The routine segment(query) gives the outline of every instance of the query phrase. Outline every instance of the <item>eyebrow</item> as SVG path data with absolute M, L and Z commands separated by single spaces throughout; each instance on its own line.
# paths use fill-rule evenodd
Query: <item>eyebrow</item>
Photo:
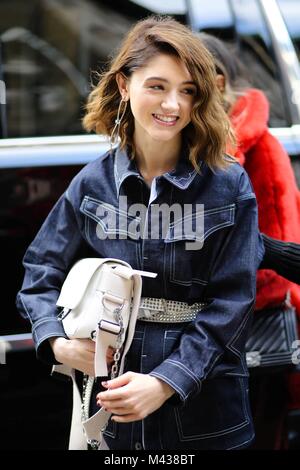
M 166 83 L 170 83 L 169 82 L 167 79 L 160 77 L 148 77 L 150 78 L 146 78 L 145 82 L 147 81 L 154 80 L 158 80 Z M 180 84 L 182 85 L 192 85 L 196 86 L 196 83 L 193 81 L 185 81 Z

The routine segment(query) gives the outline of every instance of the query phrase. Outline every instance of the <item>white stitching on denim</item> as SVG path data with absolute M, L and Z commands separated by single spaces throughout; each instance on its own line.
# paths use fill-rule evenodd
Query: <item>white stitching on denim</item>
M 186 236 L 184 235 L 180 238 L 173 238 L 171 239 L 167 237 L 165 240 L 170 240 L 173 242 L 179 241 L 190 240 L 202 242 L 204 242 L 207 237 L 213 233 L 221 228 L 233 225 L 234 223 L 234 218 L 233 218 L 228 221 L 223 222 L 212 227 L 204 233 L 204 236 L 200 237 L 196 235 L 192 238 L 187 235 Z
M 206 232 L 205 231 L 204 237 L 204 241 L 210 235 L 219 229 L 222 228 L 233 225 L 234 223 L 234 219 L 227 221 L 220 224 L 218 224 L 213 227 Z
M 223 206 L 206 210 L 203 211 L 199 211 L 195 213 L 186 215 L 186 216 L 174 222 L 170 223 L 170 228 L 174 228 L 175 226 L 180 225 L 185 221 L 196 217 L 203 214 L 205 216 L 204 217 L 208 215 L 216 215 L 214 214 L 229 212 L 230 216 L 231 217 L 234 210 L 236 206 L 236 204 L 232 204 L 224 206 Z
M 164 335 L 165 339 L 167 339 L 168 333 L 170 333 L 181 334 L 182 332 L 182 330 L 165 330 Z M 169 338 L 176 339 L 178 338 L 171 337 Z
M 69 194 L 69 188 L 67 188 L 67 190 L 65 192 L 66 199 L 71 203 L 70 197 Z
M 134 441 L 133 436 L 134 427 L 135 426 L 131 425 L 131 429 L 130 444 L 130 448 L 134 447 L 133 446 L 133 439 Z
M 145 450 L 146 448 L 145 442 L 145 438 L 144 419 L 143 419 L 141 423 L 142 439 L 141 438 L 142 442 L 142 449 Z
M 246 193 L 240 196 L 238 196 L 236 200 L 239 201 L 241 201 L 251 199 L 256 199 L 256 197 L 254 193 L 252 192 L 248 192 L 250 193 Z
M 235 217 L 235 212 L 236 204 L 232 204 L 220 207 L 211 209 L 204 211 L 204 216 L 213 214 L 222 213 L 228 213 L 230 219 L 226 221 L 219 224 L 215 225 L 205 232 L 203 237 L 193 237 L 197 241 L 204 242 L 207 237 L 216 231 L 220 229 L 234 224 Z M 175 277 L 176 251 L 176 247 L 174 241 L 176 242 L 176 239 L 172 239 L 173 242 L 170 247 L 170 258 L 171 263 L 170 270 L 170 282 L 180 285 L 187 286 L 191 286 L 194 282 L 204 286 L 208 285 L 208 281 L 203 280 L 198 278 L 193 278 L 189 281 L 180 280 Z M 185 240 L 186 238 L 185 236 L 179 240 Z M 165 240 L 168 240 L 168 234 L 167 236 Z M 186 217 L 191 217 L 190 215 Z M 178 221 L 176 224 L 180 222 Z
M 175 272 L 175 247 L 173 243 L 170 247 L 170 251 L 171 265 L 171 274 L 173 280 L 175 277 L 174 270 Z
M 248 419 L 248 423 L 249 422 L 249 418 L 247 410 L 246 401 L 246 394 L 247 392 L 245 387 L 244 386 L 244 380 L 245 379 L 241 378 L 236 379 L 238 380 L 240 385 L 242 397 L 242 404 L 245 418 Z
M 164 298 L 167 298 L 168 296 L 168 291 L 167 284 L 169 276 L 168 270 L 167 259 L 167 246 L 168 245 L 164 244 L 164 252 L 163 257 L 164 255 L 163 268 L 163 273 L 164 291 Z
M 86 203 L 92 199 L 87 196 L 85 196 L 80 208 L 81 212 L 82 212 L 89 217 L 93 219 L 96 223 L 100 225 L 106 235 L 107 234 L 129 235 L 136 240 L 136 233 L 131 232 L 127 230 L 117 229 L 109 229 L 100 218 L 88 209 L 86 207 Z M 114 206 L 101 202 L 97 201 L 102 206 L 118 215 L 125 215 L 126 212 L 115 210 Z M 133 217 L 131 218 L 127 218 L 132 224 L 135 220 L 137 224 L 140 223 L 139 217 Z M 91 201 L 96 203 L 96 201 Z
M 226 372 L 224 375 L 224 376 L 229 377 L 233 377 L 238 378 L 242 377 L 243 378 L 248 378 L 249 376 L 249 374 L 244 374 L 237 372 L 238 373 L 230 372 Z
M 175 341 L 179 339 L 179 336 L 182 332 L 183 331 L 177 330 L 165 330 L 164 333 L 163 351 L 163 358 L 166 358 L 166 342 L 168 339 L 172 340 L 176 340 Z M 173 333 L 173 331 L 177 333 L 178 335 L 177 337 L 167 337 L 168 333 L 171 332 Z
M 167 175 L 171 177 L 174 180 L 180 182 L 181 180 L 185 181 L 189 179 L 190 179 L 191 176 L 195 174 L 196 170 L 193 170 L 187 173 L 189 174 L 186 176 L 172 176 L 168 171 Z
M 228 434 L 241 428 L 247 426 L 250 422 L 246 407 L 245 398 L 245 391 L 241 383 L 242 379 L 238 380 L 241 389 L 242 397 L 242 403 L 244 414 L 244 421 L 241 423 L 221 431 L 217 431 L 213 433 L 209 433 L 198 435 L 186 437 L 184 435 L 182 429 L 180 417 L 178 409 L 175 408 L 175 417 L 177 424 L 180 429 L 180 433 L 182 437 L 181 441 L 192 440 L 198 440 L 210 438 L 223 435 Z
M 173 388 L 175 389 L 177 393 L 179 393 L 180 396 L 185 402 L 187 395 L 183 389 L 174 382 L 168 377 L 166 377 L 158 372 L 152 371 L 149 374 L 149 375 L 154 376 L 160 378 L 167 383 Z
M 120 178 L 118 182 L 119 186 L 117 190 L 118 192 L 118 197 L 119 195 L 120 189 L 122 184 L 128 176 L 138 176 L 138 174 L 134 172 L 130 171 L 127 171 L 127 172 L 123 174 L 121 178 Z
M 35 322 L 34 325 L 34 329 L 35 329 L 42 324 L 47 323 L 51 321 L 55 322 L 56 323 L 60 321 L 56 318 L 58 317 L 46 317 L 41 319 L 40 319 Z
M 48 333 L 42 336 L 43 337 L 38 337 L 36 333 L 35 332 L 35 336 L 37 340 L 37 346 L 40 346 L 42 342 L 46 339 L 56 336 L 61 336 L 61 331 L 56 331 L 58 332 L 52 331 L 50 332 L 52 333 Z
M 218 207 L 205 210 L 204 213 L 206 215 L 216 214 L 222 212 L 232 211 L 236 206 L 236 204 L 234 203 Z
M 216 357 L 214 361 L 212 362 L 211 366 L 208 370 L 206 376 L 207 377 L 212 369 L 214 368 L 215 364 L 222 355 L 224 353 L 219 353 Z
M 167 295 L 168 291 L 168 283 L 170 275 L 169 273 L 169 269 L 172 268 L 173 263 L 171 261 L 171 265 L 168 270 L 168 251 L 167 246 L 168 245 L 164 244 L 164 274 L 165 292 Z M 174 190 L 174 186 L 172 186 L 171 189 L 170 195 L 169 206 L 171 207 L 173 200 Z M 172 256 L 172 253 L 169 254 Z
M 225 435 L 241 429 L 249 424 L 249 419 L 245 420 L 238 425 L 233 426 L 229 428 L 225 428 L 224 430 L 218 431 L 212 433 L 208 433 L 191 436 L 186 436 L 183 434 L 180 417 L 179 412 L 179 411 L 176 407 L 174 410 L 175 414 L 175 418 L 178 426 L 180 429 L 180 440 L 181 442 L 188 441 L 192 441 L 199 440 L 208 439 Z
M 201 380 L 196 377 L 184 364 L 169 358 L 164 362 L 170 363 L 176 366 L 180 369 L 181 369 L 188 375 L 192 378 L 194 382 L 196 382 L 198 390 L 199 389 L 201 389 Z
M 133 237 L 132 238 L 136 239 L 136 234 L 127 230 L 117 229 L 110 229 L 105 225 L 101 219 L 99 219 L 92 213 L 86 209 L 84 210 L 84 214 L 88 215 L 91 218 L 98 224 L 102 227 L 105 234 L 117 234 L 122 235 L 122 234 L 126 235 L 130 235 Z
M 19 300 L 20 298 L 21 304 L 22 304 L 28 318 L 32 326 L 33 323 L 31 318 L 29 314 L 29 312 L 26 306 L 26 305 L 23 300 L 20 294 L 19 296 Z
M 179 280 L 175 278 L 175 263 L 176 265 L 175 245 L 173 242 L 170 246 L 170 262 L 171 260 L 170 267 L 170 282 L 173 283 L 186 286 L 190 286 L 194 283 L 197 283 L 201 285 L 206 286 L 208 283 L 208 281 L 202 280 L 198 278 L 193 277 L 190 281 L 185 281 Z
M 117 167 L 117 159 L 116 154 L 115 152 L 114 159 L 114 176 L 116 187 L 117 194 L 119 194 L 120 184 L 120 180 Z
M 170 282 L 174 284 L 180 285 L 188 287 L 192 285 L 194 283 L 199 284 L 203 286 L 206 286 L 208 283 L 208 281 L 203 281 L 199 279 L 195 278 L 192 278 L 191 281 L 181 281 L 174 278 L 172 279 L 170 279 L 169 283 Z
M 226 347 L 230 350 L 240 358 L 242 353 L 238 350 L 231 344 L 234 343 L 239 338 L 243 331 L 244 327 L 253 311 L 254 306 L 253 302 L 250 307 L 246 313 L 240 325 L 234 333 L 233 335 L 228 342 L 227 341 Z
M 141 268 L 142 264 L 141 253 L 141 248 L 139 243 L 138 243 L 135 245 L 136 249 L 136 257 L 138 261 L 138 264 Z
M 193 219 L 199 216 L 205 215 L 205 211 L 201 210 L 203 211 L 198 211 L 191 214 L 189 214 L 183 217 L 178 220 L 174 221 L 170 223 L 169 227 L 172 228 L 176 227 L 178 225 L 182 226 L 182 222 L 189 221 L 187 220 Z
M 90 232 L 90 217 L 86 217 L 84 218 L 85 220 L 85 235 L 87 240 L 91 243 Z
M 137 216 L 133 216 L 127 213 L 129 212 L 121 210 L 120 210 L 112 204 L 91 197 L 86 195 L 83 200 L 81 204 L 85 206 L 88 202 L 96 203 L 95 204 L 102 206 L 108 210 L 110 210 L 115 213 L 119 215 L 123 215 L 127 217 L 128 217 L 128 219 L 136 220 L 140 222 L 142 220 L 141 217 Z
M 247 444 L 247 443 L 252 441 L 254 439 L 255 435 L 254 432 L 249 439 L 235 446 L 230 447 L 226 448 L 226 450 L 230 450 L 241 447 L 242 445 Z
M 141 353 L 141 357 L 144 356 L 145 356 L 144 353 L 144 349 L 146 333 L 146 327 L 144 327 L 142 331 L 142 336 L 141 340 L 142 338 Z M 140 361 L 140 367 L 141 373 L 143 373 L 142 366 L 142 358 Z
M 188 176 L 185 177 L 185 176 L 178 177 L 170 175 L 170 173 L 166 173 L 164 176 L 166 179 L 174 185 L 180 188 L 181 189 L 186 189 L 192 182 L 195 178 L 197 174 L 197 172 L 198 171 L 194 170 L 190 172 L 189 172 Z M 185 184 L 181 184 L 179 180 L 183 180 L 187 182 Z

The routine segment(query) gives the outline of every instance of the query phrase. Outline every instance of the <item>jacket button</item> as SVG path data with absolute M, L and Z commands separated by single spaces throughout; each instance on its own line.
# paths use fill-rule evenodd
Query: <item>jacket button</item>
M 136 442 L 135 445 L 135 450 L 142 450 L 143 447 L 141 443 L 140 442 Z

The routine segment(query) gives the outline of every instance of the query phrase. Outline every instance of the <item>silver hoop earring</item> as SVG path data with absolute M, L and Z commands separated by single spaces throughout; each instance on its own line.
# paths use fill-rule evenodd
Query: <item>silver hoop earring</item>
M 119 136 L 119 132 L 121 123 L 126 111 L 127 107 L 127 101 L 122 98 L 120 101 L 115 122 L 115 125 L 110 136 L 110 148 L 112 151 L 112 145 L 116 143 L 117 139 Z M 124 103 L 124 107 L 122 112 L 121 114 L 122 103 Z

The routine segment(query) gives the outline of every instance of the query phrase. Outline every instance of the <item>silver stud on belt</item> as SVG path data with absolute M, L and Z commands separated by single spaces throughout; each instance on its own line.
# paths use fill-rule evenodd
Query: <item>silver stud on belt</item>
M 198 312 L 203 309 L 206 305 L 205 303 L 195 303 L 190 305 L 185 302 L 176 301 L 157 298 L 142 298 L 141 301 L 138 317 L 139 320 L 152 322 L 175 323 L 193 321 L 196 317 Z

